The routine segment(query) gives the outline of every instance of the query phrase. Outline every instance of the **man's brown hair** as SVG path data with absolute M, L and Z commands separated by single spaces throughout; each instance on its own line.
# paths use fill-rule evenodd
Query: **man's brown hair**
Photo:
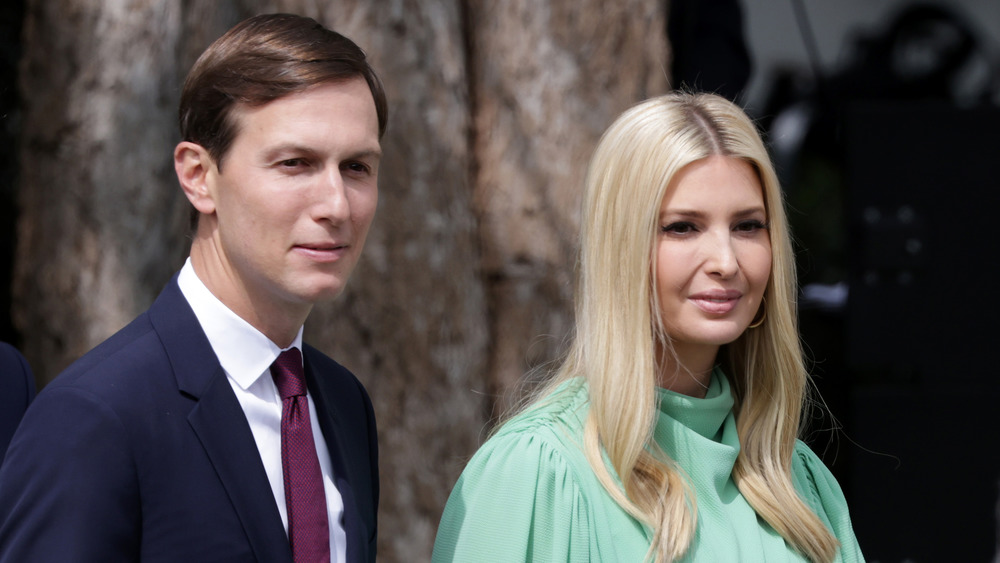
M 238 124 L 232 116 L 235 105 L 259 106 L 287 95 L 303 91 L 315 85 L 349 80 L 356 77 L 364 78 L 372 93 L 378 118 L 379 138 L 384 134 L 387 124 L 387 102 L 381 81 L 367 61 L 365 53 L 351 40 L 310 18 L 288 14 L 267 14 L 249 18 L 238 24 L 217 40 L 198 58 L 186 78 L 179 106 L 179 122 L 182 139 L 198 144 L 206 149 L 221 170 L 222 161 L 238 132 Z

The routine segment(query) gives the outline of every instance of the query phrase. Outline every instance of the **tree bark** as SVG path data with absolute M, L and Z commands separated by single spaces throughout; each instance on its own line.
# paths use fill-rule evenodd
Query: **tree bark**
M 580 199 L 587 163 L 601 133 L 621 111 L 640 100 L 666 91 L 665 7 L 660 1 L 636 0 L 609 3 L 602 0 L 521 0 L 506 2 L 471 2 L 469 16 L 477 173 L 474 179 L 475 204 L 482 221 L 483 259 L 494 336 L 489 370 L 493 393 L 499 399 L 495 413 L 502 413 L 514 403 L 525 372 L 545 367 L 560 357 L 572 327 L 572 297 L 576 258 Z
M 183 255 L 185 202 L 176 186 L 169 157 L 176 137 L 173 126 L 179 70 L 174 56 L 180 29 L 180 11 L 177 3 L 131 1 L 99 4 L 68 0 L 37 0 L 28 4 L 24 33 L 25 50 L 20 74 L 24 118 L 20 154 L 20 216 L 13 287 L 15 324 L 24 335 L 24 351 L 43 385 L 72 361 L 124 325 L 148 305 Z

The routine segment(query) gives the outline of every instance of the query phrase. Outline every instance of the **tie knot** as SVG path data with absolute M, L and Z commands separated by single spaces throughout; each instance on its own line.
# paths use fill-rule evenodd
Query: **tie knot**
M 270 367 L 271 374 L 282 400 L 295 396 L 306 395 L 306 385 L 304 379 L 301 352 L 296 348 L 291 348 L 282 352 Z

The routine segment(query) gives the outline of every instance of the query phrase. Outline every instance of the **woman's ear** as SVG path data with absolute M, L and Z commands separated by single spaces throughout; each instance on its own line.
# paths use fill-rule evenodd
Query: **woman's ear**
M 205 148 L 198 144 L 184 140 L 176 146 L 174 152 L 174 163 L 175 171 L 182 189 L 190 202 L 199 213 L 209 215 L 215 212 L 214 190 L 212 184 L 212 171 L 215 166 L 213 159 Z

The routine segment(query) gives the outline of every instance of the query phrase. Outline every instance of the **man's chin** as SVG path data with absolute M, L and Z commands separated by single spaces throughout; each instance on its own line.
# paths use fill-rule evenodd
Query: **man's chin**
M 328 285 L 308 289 L 302 296 L 303 300 L 311 304 L 320 304 L 332 301 L 339 297 L 343 292 L 345 288 L 345 283 L 339 283 Z

